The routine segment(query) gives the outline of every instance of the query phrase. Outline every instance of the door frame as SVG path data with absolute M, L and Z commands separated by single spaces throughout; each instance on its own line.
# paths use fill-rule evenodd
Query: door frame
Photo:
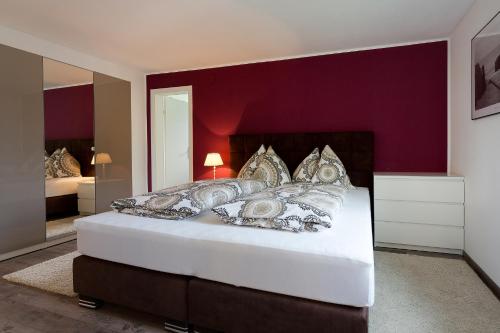
M 155 148 L 156 144 L 154 126 L 156 118 L 156 96 L 167 95 L 183 92 L 188 92 L 188 127 L 189 153 L 188 151 L 189 159 L 189 181 L 193 182 L 193 110 L 192 87 L 191 85 L 189 86 L 181 86 L 165 88 L 155 89 L 150 90 L 150 131 L 149 135 L 151 142 L 150 150 L 151 162 L 151 191 L 155 186 L 157 168 Z

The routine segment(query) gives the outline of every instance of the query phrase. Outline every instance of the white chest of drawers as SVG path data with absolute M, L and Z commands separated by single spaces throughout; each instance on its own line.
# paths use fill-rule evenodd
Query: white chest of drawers
M 374 173 L 374 198 L 375 238 L 376 246 L 453 253 L 462 253 L 464 242 L 464 177 L 440 174 L 422 173 Z
M 83 181 L 78 184 L 77 194 L 78 198 L 78 208 L 80 215 L 90 215 L 95 214 L 95 184 L 94 180 L 90 181 Z

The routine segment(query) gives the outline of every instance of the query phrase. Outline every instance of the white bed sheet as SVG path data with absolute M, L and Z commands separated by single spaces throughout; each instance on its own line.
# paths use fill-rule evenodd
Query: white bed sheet
M 88 179 L 92 179 L 94 177 L 84 177 L 78 176 L 80 177 L 67 177 L 46 179 L 45 184 L 45 197 L 52 197 L 72 194 L 77 193 L 78 183 L 84 180 Z
M 361 307 L 374 305 L 374 267 L 369 198 L 368 190 L 363 187 L 347 192 L 343 207 L 332 228 L 316 233 L 296 233 L 222 224 L 214 213 L 206 213 L 189 220 L 174 221 L 133 216 L 114 212 L 108 212 L 75 220 L 78 236 L 78 251 L 83 254 L 102 259 L 169 273 L 189 275 L 239 286 L 332 303 Z

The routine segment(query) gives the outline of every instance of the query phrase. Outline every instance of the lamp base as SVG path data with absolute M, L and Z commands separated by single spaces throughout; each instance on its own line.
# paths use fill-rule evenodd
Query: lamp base
M 213 166 L 213 178 L 215 181 L 216 177 L 216 166 Z

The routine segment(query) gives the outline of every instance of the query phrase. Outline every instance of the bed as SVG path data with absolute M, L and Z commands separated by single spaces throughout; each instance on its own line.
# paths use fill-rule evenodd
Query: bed
M 109 212 L 77 220 L 78 249 L 83 254 L 74 261 L 74 290 L 80 294 L 80 305 L 93 308 L 103 301 L 124 305 L 166 318 L 165 329 L 178 332 L 193 329 L 197 331 L 248 332 L 301 332 L 305 331 L 326 332 L 368 332 L 368 307 L 372 305 L 374 292 L 373 258 L 370 198 L 372 182 L 373 134 L 365 132 L 265 135 L 240 135 L 230 137 L 232 170 L 238 170 L 261 143 L 272 144 L 292 171 L 316 145 L 329 144 L 345 163 L 353 184 L 361 187 L 348 193 L 342 210 L 333 228 L 316 233 L 296 233 L 243 227 L 223 224 L 211 211 L 186 221 L 168 221 Z
M 77 191 L 78 183 L 86 178 L 94 176 L 94 169 L 90 162 L 93 154 L 91 148 L 94 144 L 92 139 L 64 139 L 59 140 L 45 140 L 45 149 L 50 156 L 56 149 L 66 147 L 71 154 L 78 160 L 81 166 L 81 172 L 83 177 L 70 177 L 47 179 L 45 181 L 46 213 L 46 219 L 47 221 L 59 218 L 78 215 L 78 206 Z
M 53 197 L 68 195 L 77 193 L 78 183 L 85 179 L 89 179 L 92 177 L 85 177 L 79 176 L 77 177 L 70 177 L 56 178 L 46 179 L 45 184 L 45 194 L 46 198 Z

